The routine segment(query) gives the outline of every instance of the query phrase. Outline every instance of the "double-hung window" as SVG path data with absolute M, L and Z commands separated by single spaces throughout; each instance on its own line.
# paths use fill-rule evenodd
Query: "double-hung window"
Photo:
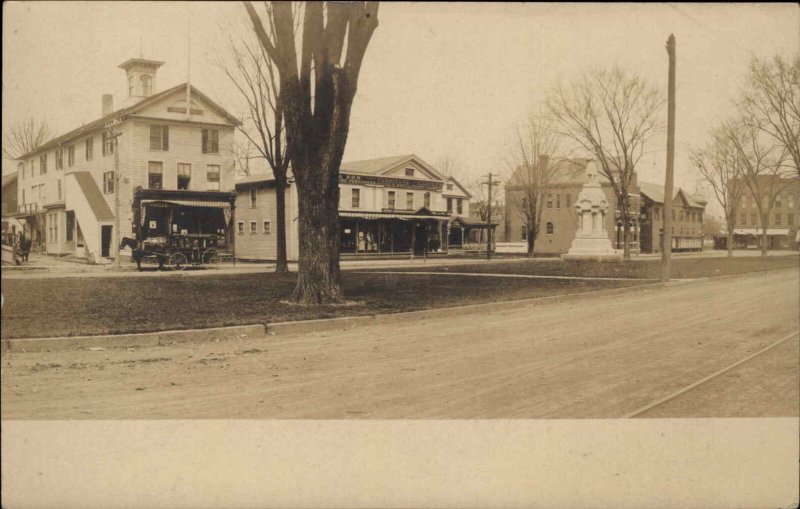
M 88 161 L 92 160 L 93 156 L 93 137 L 88 137 L 85 141 L 85 160 Z
M 212 191 L 220 191 L 220 165 L 207 165 L 207 190 Z
M 103 189 L 105 194 L 110 194 L 114 192 L 114 171 L 108 171 L 103 173 Z
M 114 151 L 114 138 L 107 132 L 103 132 L 102 135 L 103 146 L 102 149 L 102 155 L 105 156 L 113 155 Z
M 75 161 L 75 146 L 71 144 L 68 148 L 68 166 L 71 167 L 74 165 Z
M 177 168 L 177 190 L 190 190 L 191 174 L 191 164 L 182 163 L 178 163 Z
M 423 196 L 424 200 L 424 207 L 430 209 L 431 205 L 431 196 L 430 192 L 425 192 Z
M 396 208 L 396 192 L 394 191 L 388 191 L 387 196 L 387 202 L 388 208 L 392 210 Z
M 249 190 L 249 194 L 250 208 L 256 208 L 257 206 L 257 190 L 256 188 L 252 188 Z
M 219 131 L 215 129 L 202 129 L 202 153 L 219 153 Z
M 40 172 L 39 170 L 40 175 L 46 174 L 47 172 L 47 154 L 45 153 L 40 156 Z
M 158 150 L 165 151 L 169 150 L 169 127 L 165 125 L 152 124 L 149 126 L 150 132 L 150 150 Z
M 412 192 L 407 192 L 406 195 L 406 209 L 411 210 L 413 210 L 414 206 L 414 193 Z
M 149 161 L 148 164 L 148 189 L 163 189 L 163 162 Z
M 360 189 L 354 188 L 352 189 L 351 190 L 351 207 L 354 208 L 359 208 L 360 206 Z
M 58 170 L 62 170 L 63 168 L 63 149 L 60 147 L 55 149 L 55 169 Z

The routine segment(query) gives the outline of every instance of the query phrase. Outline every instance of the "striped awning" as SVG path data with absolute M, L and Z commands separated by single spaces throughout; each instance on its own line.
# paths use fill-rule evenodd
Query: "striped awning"
M 164 206 L 177 206 L 198 207 L 223 208 L 230 207 L 230 203 L 221 201 L 186 200 L 180 200 L 173 199 L 169 200 L 142 200 L 141 205 Z
M 734 234 L 741 235 L 754 235 L 759 236 L 762 234 L 762 230 L 759 228 L 744 228 L 738 229 L 734 229 Z M 767 235 L 789 235 L 789 229 L 778 229 L 768 228 L 766 231 Z
M 339 212 L 340 217 L 364 219 L 374 220 L 377 219 L 399 219 L 404 220 L 421 219 L 448 220 L 447 216 L 416 214 L 377 213 L 345 212 Z

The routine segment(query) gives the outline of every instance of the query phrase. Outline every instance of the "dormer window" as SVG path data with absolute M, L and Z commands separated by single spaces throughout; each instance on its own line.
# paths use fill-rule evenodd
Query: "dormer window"
M 415 172 L 414 168 L 405 168 L 405 176 L 409 176 L 413 177 L 415 173 Z
M 140 78 L 142 90 L 142 95 L 146 97 L 150 96 L 152 91 L 152 77 L 149 75 L 142 75 Z

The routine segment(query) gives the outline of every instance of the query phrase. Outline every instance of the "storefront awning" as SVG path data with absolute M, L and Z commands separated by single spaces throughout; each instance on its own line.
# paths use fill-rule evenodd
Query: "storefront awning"
M 169 206 L 205 207 L 214 208 L 223 208 L 230 207 L 230 203 L 221 201 L 184 200 L 171 199 L 169 200 L 152 200 L 148 199 L 140 201 L 142 205 Z
M 445 216 L 418 214 L 408 214 L 386 213 L 372 213 L 350 212 L 339 212 L 340 217 L 374 220 L 377 219 L 399 219 L 404 220 L 429 219 L 446 221 L 449 217 Z
M 734 229 L 734 234 L 741 235 L 755 235 L 757 236 L 762 235 L 763 230 L 759 228 L 751 228 L 749 229 Z M 789 229 L 773 229 L 769 228 L 765 231 L 767 235 L 789 235 Z

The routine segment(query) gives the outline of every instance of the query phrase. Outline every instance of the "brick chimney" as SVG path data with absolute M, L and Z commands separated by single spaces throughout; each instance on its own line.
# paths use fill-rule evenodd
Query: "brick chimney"
M 102 99 L 102 116 L 108 115 L 114 111 L 113 104 L 113 94 L 103 94 Z

